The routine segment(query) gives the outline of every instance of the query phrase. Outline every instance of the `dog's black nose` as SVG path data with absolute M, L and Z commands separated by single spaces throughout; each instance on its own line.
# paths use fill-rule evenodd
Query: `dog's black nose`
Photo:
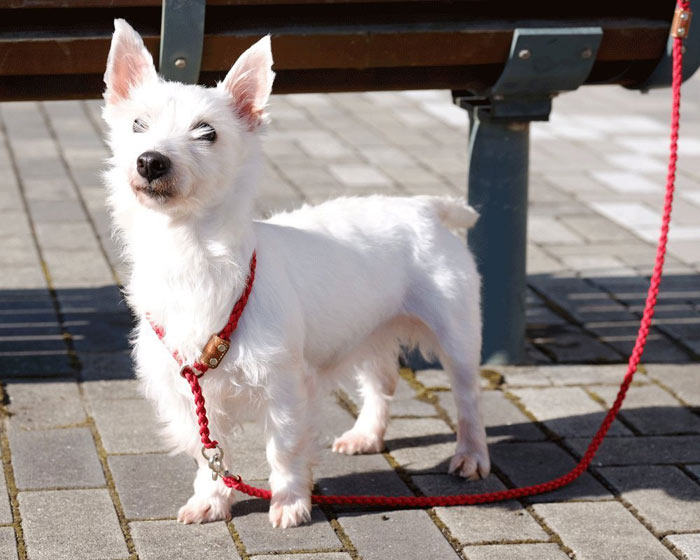
M 137 159 L 137 170 L 139 174 L 150 182 L 164 175 L 169 171 L 171 163 L 168 157 L 156 151 L 148 151 L 141 154 Z

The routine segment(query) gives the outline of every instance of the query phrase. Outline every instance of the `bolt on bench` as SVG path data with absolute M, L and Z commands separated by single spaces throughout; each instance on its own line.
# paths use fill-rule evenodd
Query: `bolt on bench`
M 103 89 L 102 77 L 115 17 L 125 18 L 143 35 L 146 45 L 160 62 L 159 71 L 169 79 L 210 85 L 222 78 L 238 56 L 260 36 L 271 32 L 276 72 L 275 93 L 292 93 L 418 89 L 451 89 L 455 103 L 469 113 L 469 149 L 468 200 L 483 216 L 468 236 L 483 276 L 484 335 L 483 362 L 516 363 L 522 359 L 525 326 L 524 301 L 529 139 L 529 122 L 548 119 L 553 97 L 586 84 L 614 84 L 643 90 L 670 85 L 671 61 L 668 38 L 676 1 L 592 0 L 582 3 L 528 2 L 381 0 L 208 0 L 131 0 L 0 0 L 0 101 L 99 97 Z M 685 43 L 684 74 L 687 80 L 700 65 L 700 33 L 693 33 Z

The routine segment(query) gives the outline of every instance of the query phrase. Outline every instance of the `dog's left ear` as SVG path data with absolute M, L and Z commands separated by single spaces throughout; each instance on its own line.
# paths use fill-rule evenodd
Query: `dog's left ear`
M 266 35 L 242 54 L 223 80 L 219 85 L 231 96 L 234 108 L 238 115 L 247 125 L 249 130 L 253 131 L 263 123 L 266 116 L 264 110 L 270 95 L 275 74 L 271 68 L 273 63 L 270 36 Z

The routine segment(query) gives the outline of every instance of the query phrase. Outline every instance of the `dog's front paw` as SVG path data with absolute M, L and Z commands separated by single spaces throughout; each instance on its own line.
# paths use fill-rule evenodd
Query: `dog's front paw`
M 487 452 L 457 452 L 450 461 L 449 469 L 449 473 L 471 480 L 477 480 L 486 478 L 490 471 L 490 461 Z
M 382 438 L 376 434 L 361 433 L 351 429 L 347 431 L 335 440 L 332 446 L 334 452 L 346 454 L 350 455 L 357 454 L 378 453 L 382 451 L 384 446 Z
M 310 497 L 302 498 L 291 498 L 287 500 L 276 500 L 273 495 L 269 511 L 269 518 L 272 525 L 275 528 L 279 527 L 283 529 L 291 527 L 295 527 L 311 520 L 311 504 Z
M 190 498 L 186 504 L 179 509 L 177 518 L 178 522 L 186 524 L 201 523 L 205 523 L 222 520 L 231 520 L 231 509 L 232 501 L 218 496 L 211 496 L 202 498 L 195 495 Z

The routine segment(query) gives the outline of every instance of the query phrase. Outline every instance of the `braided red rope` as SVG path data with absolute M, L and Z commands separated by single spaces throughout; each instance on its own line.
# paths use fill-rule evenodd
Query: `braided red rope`
M 475 504 L 508 500 L 553 491 L 574 481 L 587 469 L 619 411 L 640 361 L 646 342 L 656 303 L 663 270 L 671 213 L 676 170 L 679 121 L 680 93 L 682 78 L 682 39 L 675 36 L 673 43 L 672 107 L 669 162 L 662 222 L 655 263 L 646 300 L 646 304 L 634 347 L 628 362 L 628 367 L 615 401 L 605 417 L 579 463 L 569 472 L 553 480 L 530 486 L 487 493 L 446 496 L 401 496 L 397 497 L 366 495 L 311 495 L 312 502 L 319 504 L 384 506 L 397 507 L 427 507 Z M 195 397 L 202 441 L 206 447 L 213 447 L 217 443 L 209 440 L 208 423 L 204 406 L 204 398 L 196 375 L 191 372 L 186 375 Z M 269 500 L 271 496 L 271 491 L 247 485 L 239 476 L 222 476 L 225 485 L 248 495 Z M 239 306 L 240 300 L 233 311 L 239 310 L 235 321 L 229 321 L 229 325 L 233 325 L 228 334 L 234 330 L 245 303 Z M 678 0 L 678 8 L 688 11 L 689 1 Z M 251 273 L 255 272 L 252 265 Z

